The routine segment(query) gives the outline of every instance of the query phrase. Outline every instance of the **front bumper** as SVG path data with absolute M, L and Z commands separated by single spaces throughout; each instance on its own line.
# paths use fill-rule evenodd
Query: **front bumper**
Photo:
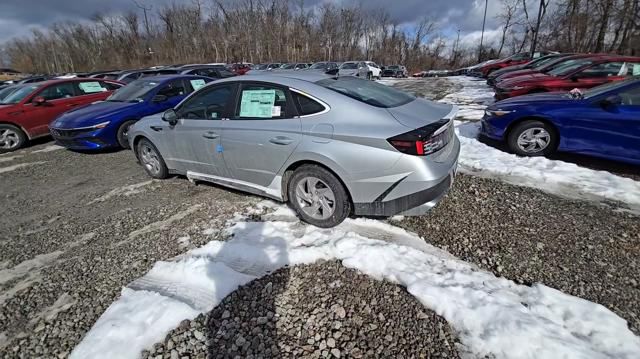
M 74 150 L 98 150 L 113 147 L 115 145 L 103 139 L 105 138 L 105 129 L 63 129 L 51 128 L 50 132 L 52 136 L 57 144 L 66 148 Z

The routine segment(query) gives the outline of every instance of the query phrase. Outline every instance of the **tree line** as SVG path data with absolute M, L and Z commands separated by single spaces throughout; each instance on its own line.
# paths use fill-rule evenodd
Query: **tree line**
M 4 47 L 4 56 L 15 69 L 33 73 L 58 73 L 144 67 L 182 63 L 301 61 L 341 61 L 357 59 L 373 60 L 380 64 L 403 64 L 412 70 L 457 67 L 475 62 L 479 57 L 490 58 L 528 50 L 535 38 L 539 48 L 563 51 L 637 53 L 640 23 L 639 0 L 557 0 L 557 5 L 549 12 L 547 0 L 538 26 L 537 0 L 502 0 L 502 10 L 497 19 L 501 24 L 501 38 L 485 44 L 483 48 L 462 48 L 457 41 L 444 38 L 435 19 L 422 18 L 410 27 L 396 23 L 385 8 L 369 9 L 358 5 L 338 6 L 328 3 L 312 9 L 305 8 L 303 0 L 240 0 L 231 2 L 220 0 L 194 0 L 189 3 L 162 5 L 133 1 L 138 9 L 119 15 L 95 15 L 89 23 L 69 22 L 57 23 L 45 31 L 33 30 L 31 36 L 10 40 Z

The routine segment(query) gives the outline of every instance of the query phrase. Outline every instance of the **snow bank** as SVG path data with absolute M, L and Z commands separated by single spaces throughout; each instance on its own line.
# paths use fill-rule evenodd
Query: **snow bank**
M 428 244 L 416 235 L 393 226 L 369 219 L 349 219 L 334 229 L 322 229 L 300 223 L 288 208 L 264 202 L 249 213 L 263 214 L 263 219 L 276 218 L 266 222 L 250 222 L 244 217 L 237 217 L 226 230 L 232 239 L 226 242 L 212 241 L 169 262 L 158 262 L 150 272 L 123 290 L 121 298 L 110 306 L 71 354 L 71 358 L 136 358 L 141 350 L 160 340 L 182 320 L 210 310 L 232 291 L 253 279 L 267 274 L 283 266 L 310 263 L 322 259 L 338 259 L 347 267 L 354 268 L 375 278 L 388 280 L 402 285 L 424 305 L 445 318 L 459 334 L 465 353 L 475 357 L 491 356 L 498 358 L 640 358 L 640 339 L 629 330 L 625 321 L 601 305 L 568 295 L 540 284 L 528 287 L 497 277 Z
M 30 152 L 33 153 L 43 153 L 55 151 L 57 150 L 64 149 L 64 147 L 57 145 L 49 145 L 41 149 Z
M 459 168 L 462 172 L 490 177 L 496 177 L 517 185 L 522 185 L 540 189 L 564 197 L 601 201 L 606 200 L 620 201 L 636 212 L 640 211 L 640 182 L 603 171 L 594 170 L 558 160 L 551 160 L 544 157 L 520 157 L 497 149 L 479 142 L 476 138 L 480 129 L 479 123 L 460 122 L 456 121 L 456 131 L 461 142 L 461 150 L 459 160 Z

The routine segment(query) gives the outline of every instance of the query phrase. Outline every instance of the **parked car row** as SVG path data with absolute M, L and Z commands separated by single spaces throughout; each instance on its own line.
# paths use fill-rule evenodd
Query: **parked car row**
M 571 152 L 635 164 L 640 164 L 640 58 L 605 54 L 594 54 L 552 53 L 524 63 L 503 66 L 498 70 L 495 63 L 505 64 L 504 60 L 481 64 L 473 72 L 487 78 L 487 83 L 494 88 L 497 102 L 488 107 L 482 120 L 481 135 L 487 138 L 504 142 L 512 152 L 522 156 L 540 156 L 560 152 Z
M 420 215 L 432 208 L 448 190 L 453 182 L 460 145 L 453 128 L 454 107 L 421 99 L 367 79 L 372 76 L 331 76 L 318 71 L 274 71 L 250 75 L 214 79 L 204 76 L 177 74 L 142 76 L 128 84 L 106 78 L 80 78 L 51 80 L 30 84 L 13 85 L 0 102 L 0 147 L 2 151 L 16 150 L 29 139 L 50 133 L 58 144 L 74 150 L 94 150 L 115 147 L 132 148 L 138 161 L 151 177 L 161 179 L 173 174 L 181 174 L 194 181 L 208 181 L 289 203 L 304 221 L 320 227 L 333 227 L 352 214 L 368 216 Z M 360 62 L 353 62 L 359 71 Z

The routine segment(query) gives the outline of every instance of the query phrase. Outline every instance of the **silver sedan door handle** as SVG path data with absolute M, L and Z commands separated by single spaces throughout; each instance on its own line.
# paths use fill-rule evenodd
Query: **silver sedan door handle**
M 280 145 L 288 145 L 294 142 L 294 140 L 290 138 L 283 136 L 277 136 L 275 137 L 270 139 L 269 142 Z
M 213 139 L 215 139 L 219 137 L 219 136 L 216 132 L 212 131 L 206 131 L 202 136 L 206 138 Z

